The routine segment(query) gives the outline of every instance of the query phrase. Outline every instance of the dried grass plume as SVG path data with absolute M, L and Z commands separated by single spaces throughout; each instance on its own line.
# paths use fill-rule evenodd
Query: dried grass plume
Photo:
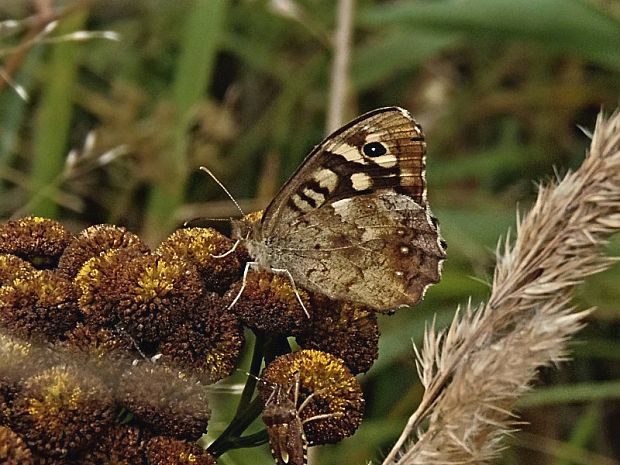
M 575 311 L 570 304 L 573 289 L 587 276 L 604 270 L 617 260 L 603 255 L 602 250 L 610 235 L 620 230 L 620 111 L 616 110 L 609 118 L 599 115 L 588 155 L 579 169 L 566 175 L 560 182 L 541 186 L 536 203 L 525 217 L 517 219 L 517 233 L 513 243 L 509 238 L 497 248 L 497 261 L 489 301 L 474 308 L 471 304 L 457 313 L 447 332 L 437 333 L 432 329 L 427 330 L 423 347 L 417 354 L 419 371 L 425 391 L 421 404 L 410 418 L 401 436 L 382 465 L 478 464 L 489 462 L 500 450 L 502 437 L 515 426 L 514 408 L 516 400 L 528 390 L 540 367 L 561 361 L 566 355 L 566 341 L 582 327 L 584 318 L 590 311 Z

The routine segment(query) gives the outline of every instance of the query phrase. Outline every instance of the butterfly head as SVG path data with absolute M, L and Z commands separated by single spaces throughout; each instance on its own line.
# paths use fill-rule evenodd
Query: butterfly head
M 260 210 L 244 215 L 242 218 L 232 221 L 232 237 L 235 239 L 244 240 L 248 240 L 256 235 L 256 231 L 259 229 L 264 211 Z

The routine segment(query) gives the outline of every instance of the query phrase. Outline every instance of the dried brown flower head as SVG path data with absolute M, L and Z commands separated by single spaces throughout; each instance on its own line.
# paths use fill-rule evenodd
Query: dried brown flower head
M 7 427 L 0 426 L 0 462 L 4 465 L 34 465 L 32 454 L 22 439 L 17 434 Z
M 345 365 L 342 360 L 330 354 L 316 350 L 302 350 L 276 358 L 263 372 L 262 381 L 259 385 L 261 398 L 266 402 L 276 389 L 285 389 L 289 394 L 289 398 L 294 399 L 297 382 L 299 386 L 297 409 L 311 396 L 311 398 L 299 412 L 302 421 L 308 421 L 303 425 L 308 442 L 312 445 L 338 442 L 354 433 L 361 423 L 364 409 L 364 400 L 360 385 Z M 324 416 L 315 420 L 308 420 L 319 415 Z
M 21 277 L 35 270 L 35 268 L 28 262 L 14 255 L 8 254 L 0 254 L 0 286 L 11 283 L 13 279 Z
M 11 420 L 14 430 L 22 434 L 29 446 L 42 454 L 57 458 L 71 458 L 79 456 L 99 438 L 106 434 L 114 419 L 113 403 L 110 393 L 102 384 L 99 378 L 80 370 L 64 365 L 53 367 L 29 378 L 24 382 L 22 391 L 18 393 L 13 401 Z
M 28 372 L 26 367 L 33 351 L 31 343 L 16 338 L 4 332 L 0 332 L 0 387 L 6 387 L 7 384 L 11 384 L 19 380 L 21 376 Z
M 352 373 L 356 374 L 368 371 L 378 356 L 379 329 L 375 312 L 361 305 L 352 303 L 332 301 L 326 298 L 314 296 L 313 313 L 311 321 L 306 330 L 296 340 L 301 347 L 307 349 L 316 349 L 335 355 L 343 360 Z
M 301 299 L 307 311 L 311 314 L 312 309 L 308 293 L 301 289 L 295 290 L 290 278 L 285 275 L 262 271 L 248 273 L 245 279 L 245 287 L 232 309 L 246 326 L 261 331 L 286 335 L 299 335 L 309 323 L 309 318 L 299 301 Z M 243 282 L 236 282 L 225 296 L 227 302 L 232 302 L 239 294 L 243 285 Z
M 167 437 L 154 437 L 147 442 L 147 460 L 149 465 L 215 465 L 216 461 L 209 453 L 203 450 L 196 445 Z
M 26 339 L 41 338 L 50 341 L 58 340 L 68 330 L 75 326 L 79 318 L 79 312 L 72 283 L 56 271 L 48 270 L 36 270 L 31 273 L 20 278 L 14 279 L 11 284 L 0 287 L 0 325 L 15 335 Z
M 88 354 L 91 361 L 95 361 L 117 353 L 125 353 L 134 349 L 133 341 L 125 334 L 112 328 L 95 328 L 81 323 L 65 334 L 65 341 L 63 341 L 62 346 L 70 349 L 74 349 L 78 350 L 84 354 Z
M 59 270 L 68 276 L 75 277 L 78 272 L 85 262 L 94 257 L 98 256 L 102 253 L 114 249 L 122 249 L 127 248 L 134 249 L 140 253 L 144 253 L 148 252 L 148 248 L 139 237 L 122 227 L 107 224 L 93 225 L 77 234 L 68 245 L 60 258 L 58 266 Z
M 124 266 L 124 272 L 117 288 L 120 298 L 116 310 L 120 321 L 128 332 L 139 341 L 159 341 L 175 330 L 196 307 L 203 295 L 201 281 L 195 267 L 190 263 L 176 256 L 165 258 L 152 253 L 131 258 Z
M 79 307 L 86 323 L 95 327 L 113 326 L 118 320 L 116 309 L 120 305 L 122 297 L 120 287 L 123 281 L 126 263 L 133 257 L 141 255 L 133 248 L 125 248 L 123 249 L 113 249 L 90 259 L 84 263 L 74 279 L 74 284 L 77 293 Z
M 111 250 L 87 261 L 79 271 L 74 281 L 78 292 L 78 302 L 87 324 L 97 327 L 111 327 L 120 322 L 125 330 L 140 342 L 147 341 L 158 341 L 173 331 L 197 305 L 202 294 L 202 285 L 195 266 L 176 256 L 166 258 L 153 254 L 142 254 L 131 248 Z
M 78 324 L 75 328 L 65 334 L 66 339 L 54 345 L 55 349 L 60 357 L 74 361 L 88 367 L 96 372 L 104 384 L 112 389 L 115 388 L 122 373 L 131 363 L 136 354 L 134 343 L 128 335 L 117 328 L 95 328 L 88 325 Z
M 93 449 L 87 453 L 81 461 L 81 465 L 145 465 L 144 455 L 146 446 L 143 432 L 138 428 L 134 426 L 120 425 L 114 425 L 105 436 L 101 437 Z
M 6 253 L 15 255 L 29 262 L 38 269 L 56 267 L 61 254 L 70 241 L 72 236 L 61 224 L 54 220 L 31 216 L 8 222 L 0 225 L 0 253 Z
M 181 372 L 159 364 L 149 363 L 142 363 L 125 372 L 121 379 L 119 389 L 121 401 L 128 410 L 154 434 L 163 434 L 183 439 L 196 440 L 206 431 L 211 412 L 208 405 L 205 386 L 201 384 L 195 379 Z
M 173 366 L 177 366 L 192 373 L 207 383 L 213 383 L 231 374 L 235 369 L 244 341 L 243 329 L 237 317 L 226 309 L 221 298 L 215 294 L 209 294 L 193 313 L 187 315 L 187 320 L 180 326 L 160 345 L 159 350 L 163 355 L 162 361 Z
M 177 230 L 159 246 L 155 253 L 164 257 L 179 256 L 195 265 L 201 277 L 206 290 L 222 294 L 229 288 L 232 283 L 240 278 L 242 262 L 239 256 L 235 252 L 221 257 L 214 257 L 218 255 L 222 255 L 233 249 L 234 241 L 211 228 L 188 228 Z

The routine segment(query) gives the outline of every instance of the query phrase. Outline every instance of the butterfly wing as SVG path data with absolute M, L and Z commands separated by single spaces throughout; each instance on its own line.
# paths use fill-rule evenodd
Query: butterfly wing
M 281 234 L 283 229 L 292 221 L 325 205 L 354 196 L 367 194 L 384 189 L 394 190 L 412 198 L 419 205 L 426 205 L 424 169 L 426 145 L 422 130 L 406 110 L 396 107 L 386 107 L 366 113 L 333 133 L 313 149 L 265 210 L 261 225 L 262 237 L 270 237 Z
M 426 201 L 426 187 L 424 175 L 426 146 L 421 128 L 405 110 L 395 107 L 374 110 L 358 118 L 331 135 L 315 148 L 266 209 L 256 236 L 252 238 L 254 249 L 265 265 L 289 270 L 297 284 L 323 293 L 333 298 L 359 302 L 379 310 L 387 310 L 403 304 L 413 304 L 420 300 L 429 284 L 439 282 L 441 262 L 445 257 L 445 246 L 440 236 L 436 221 L 430 214 Z

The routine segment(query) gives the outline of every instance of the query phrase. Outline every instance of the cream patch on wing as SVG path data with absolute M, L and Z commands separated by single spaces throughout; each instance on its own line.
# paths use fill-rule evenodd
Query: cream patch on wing
M 371 178 L 368 174 L 361 172 L 355 172 L 350 177 L 352 184 L 353 188 L 357 191 L 363 191 L 368 189 L 372 187 L 373 183 Z
M 339 155 L 343 157 L 348 161 L 357 163 L 362 165 L 366 165 L 367 163 L 366 159 L 361 155 L 357 147 L 351 145 L 343 141 L 339 141 L 327 149 L 333 153 Z
M 321 187 L 327 189 L 331 193 L 336 189 L 338 182 L 338 175 L 333 171 L 329 169 L 325 168 L 319 171 L 315 174 L 314 179 L 319 185 Z
M 319 206 L 323 204 L 325 200 L 325 196 L 321 193 L 317 192 L 310 188 L 304 188 L 303 190 L 303 194 L 305 195 L 316 202 L 316 206 Z
M 295 194 L 291 196 L 291 200 L 296 207 L 302 212 L 306 212 L 310 211 L 315 208 L 309 203 L 309 202 L 304 199 L 298 194 Z

